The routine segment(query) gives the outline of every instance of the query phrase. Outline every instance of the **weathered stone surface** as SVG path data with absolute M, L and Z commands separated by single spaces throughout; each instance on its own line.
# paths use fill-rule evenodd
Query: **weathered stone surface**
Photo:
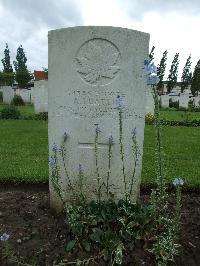
M 32 100 L 34 103 L 34 109 L 35 113 L 46 112 L 48 112 L 48 81 L 46 80 L 42 80 L 38 81 L 34 81 L 34 88 L 31 90 L 33 91 L 32 96 Z
M 194 98 L 194 106 L 196 107 L 200 107 L 200 95 L 199 95 L 195 97 Z
M 161 106 L 167 108 L 169 107 L 169 96 L 167 95 L 161 95 L 160 100 L 161 98 Z
M 31 90 L 29 89 L 17 89 L 16 92 L 17 95 L 20 95 L 25 103 L 31 103 L 32 102 L 31 99 Z
M 189 94 L 187 93 L 182 93 L 184 94 L 180 94 L 179 101 L 179 107 L 188 108 L 189 96 Z
M 146 114 L 149 113 L 154 113 L 155 106 L 154 102 L 153 93 L 152 95 L 152 90 L 151 86 L 147 86 L 146 89 L 146 93 L 145 91 L 146 95 Z
M 108 173 L 108 139 L 111 134 L 114 140 L 112 147 L 111 172 L 109 182 L 111 190 L 117 199 L 121 198 L 125 191 L 125 187 L 123 179 L 119 139 L 119 112 L 116 108 L 116 99 L 118 95 L 122 97 L 124 102 L 123 117 L 123 138 L 127 188 L 129 191 L 134 165 L 134 160 L 131 146 L 132 142 L 131 134 L 132 128 L 137 127 L 137 137 L 140 153 L 137 165 L 132 196 L 132 200 L 135 201 L 139 192 L 140 178 L 142 164 L 145 106 L 145 85 L 143 73 L 143 65 L 144 59 L 148 58 L 148 52 L 149 34 L 127 29 L 110 27 L 76 27 L 64 29 L 49 31 L 49 66 L 48 70 L 49 108 L 49 138 L 50 156 L 52 153 L 51 148 L 54 143 L 61 145 L 65 130 L 70 135 L 64 146 L 67 151 L 66 161 L 67 169 L 72 183 L 78 192 L 78 165 L 82 165 L 84 176 L 84 185 L 83 189 L 89 199 L 96 198 L 95 191 L 97 187 L 97 174 L 95 164 L 95 153 L 94 149 L 95 129 L 97 124 L 101 130 L 98 141 L 98 166 L 101 183 L 106 181 Z M 61 165 L 61 176 L 60 180 L 62 187 L 66 188 L 65 201 L 73 201 L 73 196 L 69 188 Z M 58 209 L 60 204 L 50 183 L 51 206 Z
M 0 86 L 1 90 L 3 94 L 3 103 L 10 104 L 12 100 L 14 95 L 14 91 L 11 86 Z

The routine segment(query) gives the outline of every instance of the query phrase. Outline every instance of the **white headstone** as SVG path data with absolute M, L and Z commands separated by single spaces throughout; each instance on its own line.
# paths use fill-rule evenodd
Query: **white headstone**
M 111 171 L 109 182 L 116 199 L 121 198 L 125 191 L 123 179 L 119 140 L 119 112 L 116 108 L 116 99 L 118 95 L 123 97 L 125 105 L 123 113 L 123 138 L 126 173 L 126 183 L 130 184 L 134 163 L 131 145 L 131 130 L 137 126 L 137 140 L 139 145 L 140 153 L 135 175 L 132 197 L 133 202 L 137 198 L 139 191 L 143 149 L 145 105 L 145 86 L 143 72 L 143 64 L 148 55 L 149 34 L 127 29 L 111 27 L 91 27 L 78 27 L 49 31 L 49 66 L 48 70 L 49 78 L 48 82 L 49 90 L 49 142 L 50 156 L 52 152 L 51 148 L 54 143 L 60 145 L 63 139 L 63 135 L 66 130 L 70 136 L 65 145 L 67 152 L 67 169 L 72 183 L 75 188 L 78 181 L 78 164 L 82 165 L 84 173 L 84 191 L 89 199 L 96 199 L 95 190 L 97 186 L 97 177 L 95 165 L 95 153 L 94 149 L 95 129 L 98 124 L 100 130 L 98 144 L 98 165 L 101 182 L 106 181 L 108 169 L 108 139 L 111 134 L 115 142 L 112 148 Z M 73 201 L 73 196 L 67 185 L 67 181 L 62 171 L 60 181 L 63 187 L 68 189 L 64 196 L 66 201 Z M 61 206 L 50 181 L 50 192 L 51 206 L 57 209 Z
M 151 86 L 147 86 L 146 89 L 146 93 L 145 91 L 146 97 L 146 106 L 145 104 L 146 108 L 146 114 L 149 113 L 154 113 L 155 106 L 154 102 L 153 93 L 152 95 L 152 90 Z
M 195 97 L 194 98 L 194 106 L 196 107 L 200 107 L 200 95 Z
M 1 86 L 1 87 L 3 94 L 3 103 L 8 104 L 10 104 L 12 100 L 14 95 L 14 91 L 11 86 Z
M 167 95 L 161 95 L 161 106 L 165 108 L 168 108 L 169 106 L 169 96 Z
M 178 102 L 180 97 L 179 95 L 169 95 L 173 103 L 174 102 Z
M 46 112 L 48 112 L 48 80 L 40 80 L 38 81 L 34 81 L 34 89 L 31 90 L 33 91 L 32 96 L 34 104 L 34 109 L 35 113 Z
M 179 101 L 179 107 L 188 108 L 189 96 L 189 95 L 187 92 L 186 94 L 184 93 L 182 94 L 180 94 Z
M 31 103 L 31 90 L 25 89 L 17 89 L 16 92 L 16 94 L 21 96 L 21 97 L 25 103 Z

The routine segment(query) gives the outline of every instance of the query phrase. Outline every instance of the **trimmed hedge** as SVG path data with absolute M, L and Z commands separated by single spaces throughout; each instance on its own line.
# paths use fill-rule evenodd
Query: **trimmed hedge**
M 199 127 L 200 125 L 200 120 L 195 119 L 190 121 L 183 121 L 167 120 L 163 119 L 160 121 L 161 125 L 168 126 L 179 126 L 194 127 Z M 146 124 L 151 125 L 154 123 L 149 121 L 147 122 L 146 120 Z

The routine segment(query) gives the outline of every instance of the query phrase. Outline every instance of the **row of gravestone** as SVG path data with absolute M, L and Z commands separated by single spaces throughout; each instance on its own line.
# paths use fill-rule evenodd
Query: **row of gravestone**
M 168 108 L 169 106 L 169 102 L 171 98 L 172 102 L 179 102 L 179 107 L 188 108 L 189 101 L 192 101 L 194 106 L 196 107 L 200 107 L 200 95 L 195 97 L 189 97 L 189 94 L 184 94 L 184 93 L 177 96 L 170 96 L 166 94 L 167 95 L 161 95 L 160 99 L 161 101 L 161 106 L 165 108 Z
M 46 112 L 48 112 L 48 85 L 47 87 L 48 81 L 46 80 L 41 80 L 39 81 L 34 81 L 34 86 L 29 89 L 18 89 L 14 88 L 11 86 L 0 86 L 0 92 L 2 92 L 3 103 L 7 104 L 11 103 L 14 96 L 15 95 L 20 95 L 25 103 L 32 104 L 34 104 L 34 109 L 35 113 Z

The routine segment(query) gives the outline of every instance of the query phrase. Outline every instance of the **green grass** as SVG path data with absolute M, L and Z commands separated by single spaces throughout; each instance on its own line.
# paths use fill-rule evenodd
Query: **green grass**
M 164 149 L 167 172 L 167 183 L 172 185 L 172 180 L 176 177 L 184 178 L 185 184 L 189 187 L 200 187 L 200 128 L 184 127 L 174 127 L 162 126 L 162 140 Z M 143 159 L 142 180 L 143 184 L 149 185 L 154 183 L 155 155 L 155 134 L 153 126 L 146 126 L 145 131 L 144 154 Z
M 19 106 L 15 107 L 20 111 L 21 114 L 28 115 L 34 114 L 34 109 L 33 105 L 26 105 L 24 106 Z M 0 111 L 5 107 L 9 105 L 4 104 L 0 104 Z
M 48 181 L 48 151 L 47 128 L 47 122 L 41 121 L 17 120 L 19 121 L 9 120 L 0 120 L 0 180 L 35 182 Z M 168 126 L 162 128 L 163 136 L 168 172 L 167 179 L 170 184 L 175 177 L 180 177 L 184 179 L 187 186 L 192 187 L 200 187 L 200 128 L 180 127 L 166 127 Z M 154 164 L 154 140 L 155 142 L 154 126 L 148 125 L 145 129 L 145 135 L 142 180 L 143 184 L 148 185 L 155 183 Z
M 190 121 L 196 119 L 200 120 L 200 112 L 192 112 L 186 111 L 188 112 L 182 111 L 175 111 L 165 110 L 161 110 L 160 115 L 161 115 L 161 119 L 171 120 L 180 121 Z
M 29 182 L 30 181 L 46 181 L 48 176 L 48 149 L 47 126 L 47 122 L 42 121 L 22 120 L 14 121 L 16 120 L 0 120 L 0 180 L 25 181 Z

